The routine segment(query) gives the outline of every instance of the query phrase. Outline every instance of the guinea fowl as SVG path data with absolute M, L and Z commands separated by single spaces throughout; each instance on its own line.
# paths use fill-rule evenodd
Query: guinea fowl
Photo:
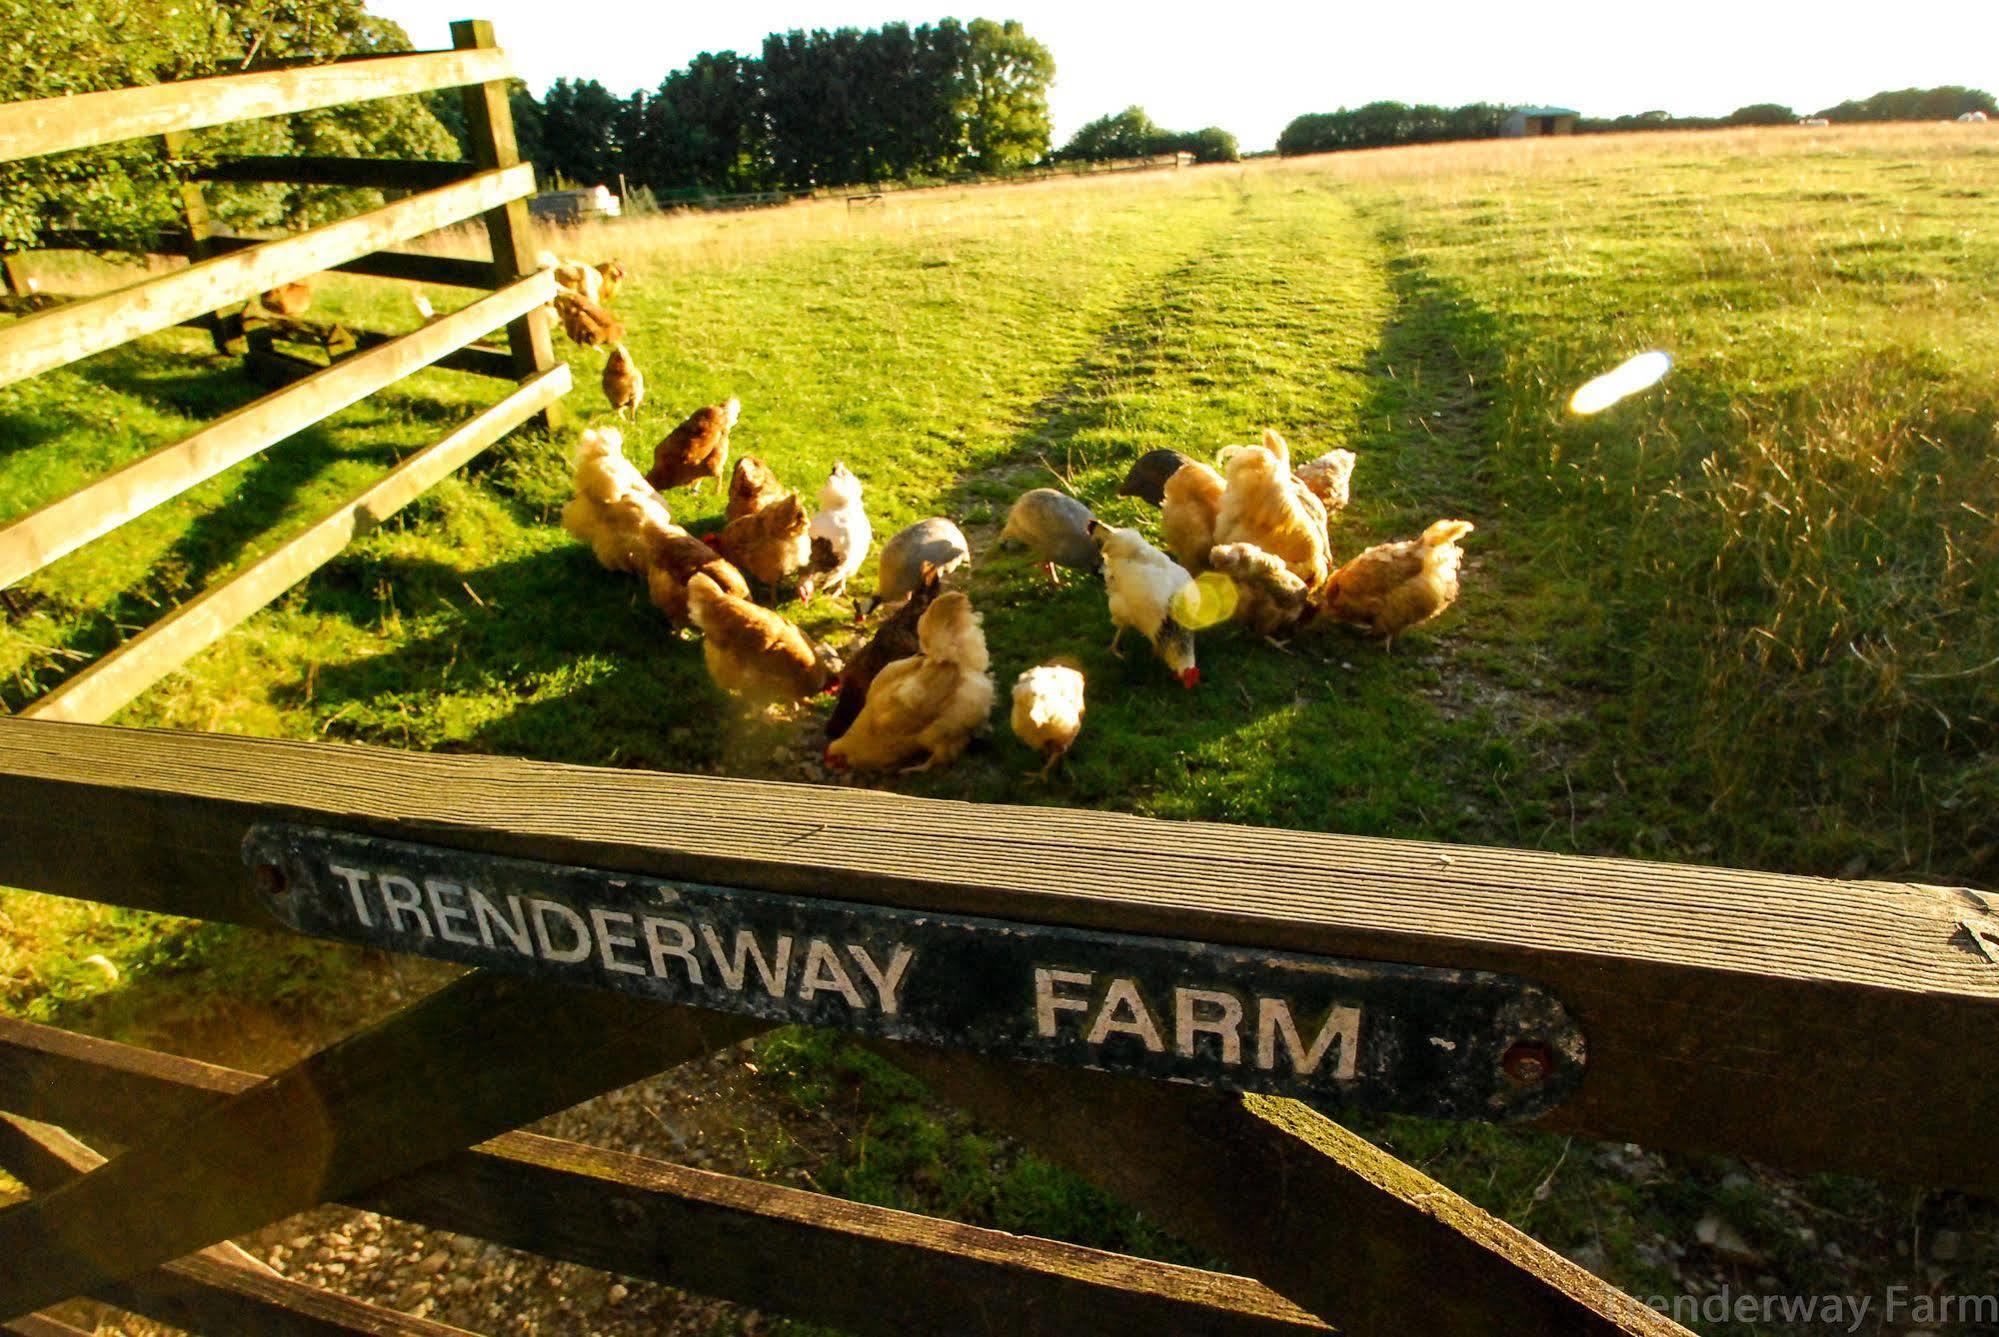
M 903 598 L 917 589 L 925 576 L 926 568 L 933 568 L 939 577 L 968 563 L 970 558 L 969 546 L 962 531 L 950 519 L 931 517 L 911 525 L 894 535 L 881 549 L 876 590 L 868 612 Z
M 998 541 L 1022 544 L 1034 553 L 1051 583 L 1060 583 L 1057 566 L 1093 573 L 1102 568 L 1102 554 L 1091 537 L 1088 528 L 1093 517 L 1089 508 L 1078 499 L 1051 488 L 1037 488 L 1022 495 L 1012 506 Z

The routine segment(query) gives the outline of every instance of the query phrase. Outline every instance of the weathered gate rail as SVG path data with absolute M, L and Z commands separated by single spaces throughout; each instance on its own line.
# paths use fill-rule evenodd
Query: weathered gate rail
M 490 289 L 492 294 L 405 334 L 366 337 L 362 351 L 325 367 L 288 359 L 286 374 L 304 377 L 0 528 L 0 591 L 153 508 L 425 367 L 442 366 L 513 380 L 512 391 L 242 571 L 194 598 L 24 709 L 26 717 L 99 722 L 339 552 L 354 534 L 384 519 L 521 423 L 550 413 L 570 384 L 570 370 L 554 358 L 543 307 L 553 292 L 552 277 L 535 269 L 524 199 L 534 191 L 533 169 L 519 158 L 505 92 L 512 65 L 485 22 L 453 24 L 453 50 L 359 59 L 0 105 L 0 162 L 154 136 L 186 174 L 179 191 L 188 226 L 179 239 L 191 263 L 106 293 L 46 309 L 0 328 L 0 387 L 49 371 L 178 324 L 205 323 L 228 346 L 226 307 L 329 269 Z M 461 87 L 474 159 L 461 164 L 325 158 L 235 158 L 200 168 L 181 162 L 185 133 L 209 126 L 451 87 Z M 197 177 L 340 184 L 410 192 L 379 208 L 272 240 L 223 235 L 211 222 Z M 422 255 L 390 249 L 397 243 L 471 219 L 482 221 L 492 250 L 488 261 Z M 508 335 L 504 351 L 477 342 L 502 327 Z
M 1975 938 L 1991 908 L 1971 890 L 1804 878 L 929 800 L 860 791 L 111 728 L 0 719 L 0 884 L 274 928 L 270 891 L 242 861 L 252 829 L 283 822 L 455 851 L 792 896 L 806 904 L 990 917 L 1033 937 L 1076 929 L 1518 976 L 1562 1001 L 1588 1049 L 1581 1084 L 1538 1124 L 1666 1148 L 1728 1151 L 1796 1169 L 1833 1169 L 1992 1193 L 1999 1167 L 1971 1154 L 1996 1112 L 1988 1076 L 1999 1053 L 1999 969 Z M 879 1039 L 868 1042 L 980 1116 L 1092 1174 L 1173 1229 L 1269 1287 L 1073 1251 L 513 1135 L 464 1153 L 469 1144 L 760 1030 L 768 1022 L 562 983 L 478 972 L 269 1082 L 15 1024 L 0 1030 L 0 1106 L 132 1145 L 106 1166 L 0 1215 L 0 1257 L 23 1259 L 19 1277 L 0 1276 L 0 1314 L 126 1283 L 132 1274 L 322 1200 L 340 1200 L 863 1330 L 1064 1331 L 1074 1313 L 1177 1331 L 1309 1331 L 1312 1313 L 1350 1332 L 1677 1332 L 1677 1328 L 1298 1103 Z M 62 1239 L 115 1239 L 111 1251 L 64 1249 Z

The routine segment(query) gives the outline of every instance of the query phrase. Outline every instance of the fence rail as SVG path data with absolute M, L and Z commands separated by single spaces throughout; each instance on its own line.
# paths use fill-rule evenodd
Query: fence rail
M 513 74 L 510 57 L 497 46 L 370 58 L 0 104 L 0 163 L 224 124 L 324 109 L 356 102 L 506 80 Z

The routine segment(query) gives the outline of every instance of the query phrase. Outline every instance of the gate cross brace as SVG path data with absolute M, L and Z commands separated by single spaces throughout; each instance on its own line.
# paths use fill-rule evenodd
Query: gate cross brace
M 0 1278 L 0 1320 L 104 1288 L 212 1244 L 446 1156 L 477 1142 L 765 1030 L 761 1021 L 671 1006 L 636 1008 L 610 994 L 472 972 L 378 1024 L 327 1048 L 236 1097 L 156 1133 L 95 1170 L 43 1195 L 0 1210 L 0 1254 L 11 1266 Z

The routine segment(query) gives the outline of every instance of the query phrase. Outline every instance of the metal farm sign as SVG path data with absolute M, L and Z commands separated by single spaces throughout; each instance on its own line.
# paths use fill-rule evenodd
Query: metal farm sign
M 1328 1109 L 1384 1110 L 1459 1118 L 1516 1119 L 1544 1112 L 1581 1078 L 1582 1039 L 1560 1004 L 1545 992 L 1510 976 L 1288 953 L 907 910 L 683 882 L 500 857 L 276 823 L 251 830 L 244 855 L 277 918 L 304 933 L 699 1007 L 1026 1059 L 1298 1098 Z

